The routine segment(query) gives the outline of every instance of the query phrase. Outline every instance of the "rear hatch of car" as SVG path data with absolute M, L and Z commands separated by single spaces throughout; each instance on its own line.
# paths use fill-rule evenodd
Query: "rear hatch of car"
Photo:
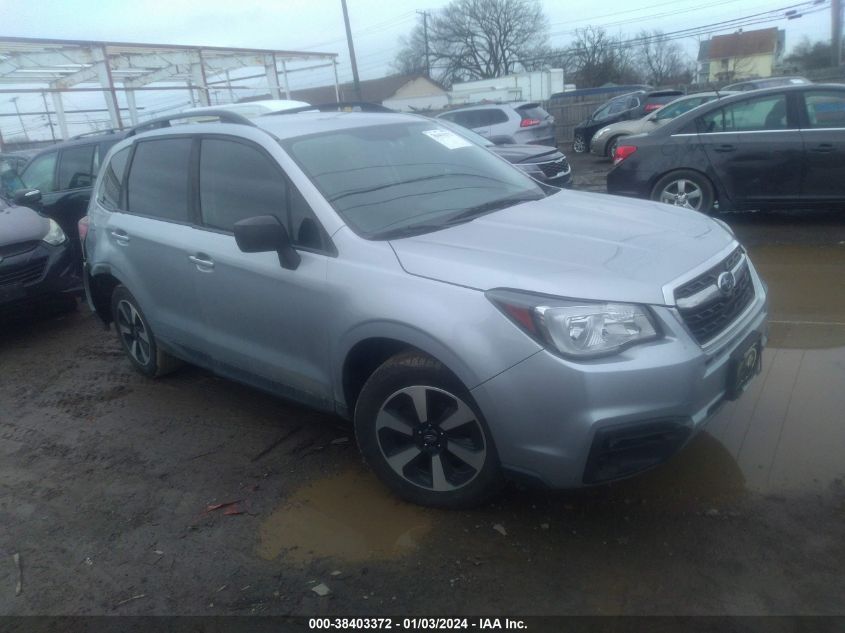
M 555 134 L 554 125 L 554 118 L 541 107 L 539 103 L 528 103 L 517 106 L 515 110 L 521 116 L 520 128 L 515 135 L 516 139 L 522 143 L 553 142 Z

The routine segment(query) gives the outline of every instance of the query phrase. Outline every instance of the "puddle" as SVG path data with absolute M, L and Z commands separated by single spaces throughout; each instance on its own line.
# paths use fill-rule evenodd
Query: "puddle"
M 392 496 L 372 474 L 360 468 L 354 468 L 303 487 L 294 493 L 283 506 L 274 511 L 260 527 L 257 553 L 264 559 L 274 559 L 281 555 L 292 561 L 307 561 L 321 557 L 329 557 L 351 562 L 397 558 L 414 550 L 430 528 L 432 513 L 426 509 L 402 502 Z

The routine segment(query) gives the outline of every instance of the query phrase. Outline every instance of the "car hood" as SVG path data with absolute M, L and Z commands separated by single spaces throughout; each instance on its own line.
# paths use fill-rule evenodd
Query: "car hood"
M 535 162 L 540 158 L 549 157 L 559 151 L 555 147 L 521 144 L 505 144 L 503 145 L 497 145 L 487 148 L 495 153 L 513 163 L 530 162 Z
M 0 246 L 4 246 L 28 241 L 39 240 L 45 236 L 49 229 L 49 220 L 26 207 L 13 206 L 13 207 L 0 208 Z
M 572 298 L 665 304 L 662 287 L 700 265 L 735 241 L 728 232 L 703 214 L 659 203 L 591 193 L 563 191 L 538 201 L 523 203 L 441 231 L 390 241 L 403 269 L 410 274 L 482 290 L 509 288 Z

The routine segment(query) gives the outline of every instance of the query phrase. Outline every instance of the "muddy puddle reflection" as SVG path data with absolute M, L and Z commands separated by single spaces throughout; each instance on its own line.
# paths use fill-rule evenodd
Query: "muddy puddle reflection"
M 258 554 L 267 560 L 282 556 L 291 561 L 308 561 L 314 558 L 327 557 L 353 562 L 392 559 L 412 552 L 429 530 L 433 514 L 429 510 L 402 502 L 387 492 L 374 475 L 357 466 L 332 476 L 315 482 L 296 491 L 283 506 L 277 509 L 262 523 L 259 534 Z

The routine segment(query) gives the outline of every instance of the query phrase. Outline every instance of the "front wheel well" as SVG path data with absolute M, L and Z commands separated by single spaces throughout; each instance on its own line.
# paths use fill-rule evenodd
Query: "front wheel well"
M 348 353 L 343 365 L 342 376 L 342 384 L 346 410 L 351 418 L 363 386 L 372 375 L 385 361 L 402 352 L 416 352 L 432 357 L 443 365 L 450 373 L 454 374 L 443 362 L 421 349 L 400 340 L 388 338 L 370 338 L 357 342 Z

